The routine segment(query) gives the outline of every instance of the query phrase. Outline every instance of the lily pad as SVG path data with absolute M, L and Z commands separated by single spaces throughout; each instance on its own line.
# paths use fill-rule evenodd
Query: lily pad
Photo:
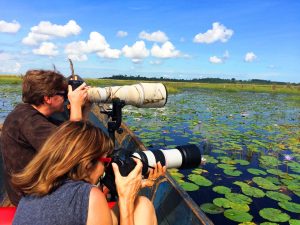
M 189 182 L 182 182 L 184 183 L 179 183 L 180 186 L 186 191 L 195 191 L 199 189 L 199 186 L 193 183 Z
M 250 168 L 246 170 L 248 171 L 248 172 L 254 175 L 265 175 L 268 174 L 264 171 L 259 169 L 251 168 Z
M 231 176 L 239 176 L 243 173 L 242 172 L 237 170 L 225 169 L 223 172 L 228 175 Z
M 235 161 L 235 162 L 243 166 L 249 165 L 250 164 L 247 160 L 237 159 L 233 161 Z
M 288 201 L 292 200 L 291 197 L 288 196 L 288 195 L 278 192 L 271 191 L 267 191 L 266 193 L 266 197 L 267 196 L 272 199 L 276 201 Z
M 253 218 L 253 216 L 246 212 L 238 211 L 240 210 L 230 209 L 229 209 L 224 211 L 224 216 L 229 219 L 236 222 L 250 222 Z
M 284 201 L 283 202 L 279 202 L 278 205 L 284 209 L 288 211 L 296 213 L 300 213 L 300 204 L 292 202 Z
M 224 210 L 224 209 L 215 205 L 211 203 L 205 203 L 201 205 L 200 204 L 200 208 L 206 213 L 213 214 L 219 214 L 225 211 Z
M 250 209 L 249 205 L 245 204 L 236 203 L 234 202 L 230 202 L 230 207 L 233 209 L 240 210 L 238 211 L 248 212 Z
M 254 177 L 252 178 L 253 182 L 254 182 L 260 187 L 267 190 L 277 190 L 281 187 L 277 186 L 270 181 L 264 178 L 260 177 Z
M 243 193 L 246 195 L 257 198 L 261 198 L 265 196 L 265 193 L 261 190 L 257 188 L 249 186 L 250 187 L 245 187 L 247 186 L 241 188 Z
M 231 208 L 230 202 L 231 203 L 228 199 L 224 198 L 215 198 L 213 201 L 213 203 L 217 206 L 225 208 Z
M 225 196 L 227 199 L 233 202 L 243 204 L 250 204 L 252 201 L 252 199 L 247 196 L 243 195 L 244 194 L 234 193 L 226 193 Z
M 198 185 L 203 186 L 211 186 L 212 184 L 212 182 L 206 178 L 200 175 L 196 174 L 190 174 L 189 176 L 188 174 L 188 179 L 192 181 Z
M 213 191 L 218 192 L 216 193 L 223 194 L 230 193 L 231 191 L 231 189 L 227 187 L 223 186 L 215 186 L 213 189 Z
M 260 223 L 260 225 L 280 225 L 278 223 L 266 222 L 262 222 L 264 223 Z
M 292 219 L 290 219 L 289 222 L 290 225 L 300 225 L 300 220 Z
M 265 219 L 266 219 L 272 222 L 285 222 L 289 220 L 290 218 L 291 217 L 287 214 L 282 212 L 281 210 L 272 208 L 265 208 L 259 211 L 259 215 Z

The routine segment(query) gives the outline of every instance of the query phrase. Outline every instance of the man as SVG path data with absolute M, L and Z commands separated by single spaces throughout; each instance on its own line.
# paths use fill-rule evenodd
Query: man
M 82 107 L 86 100 L 87 96 L 87 89 L 86 84 L 83 84 L 73 91 L 71 86 L 69 85 L 67 94 L 67 81 L 63 75 L 55 71 L 35 70 L 29 70 L 23 78 L 22 91 L 22 99 L 24 103 L 19 104 L 15 108 L 7 117 L 3 125 L 1 139 L 1 151 L 3 160 L 4 180 L 6 189 L 9 199 L 13 205 L 17 205 L 22 195 L 11 185 L 11 175 L 23 169 L 35 155 L 49 135 L 56 130 L 56 125 L 50 120 L 50 116 L 57 112 L 62 112 L 64 109 L 64 100 L 67 95 L 70 103 L 70 120 L 75 121 L 82 119 Z

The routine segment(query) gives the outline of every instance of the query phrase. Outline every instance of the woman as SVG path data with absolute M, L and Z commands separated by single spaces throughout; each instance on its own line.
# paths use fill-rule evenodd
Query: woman
M 110 210 L 107 203 L 104 193 L 95 185 L 103 174 L 106 165 L 110 159 L 106 157 L 113 151 L 113 144 L 109 138 L 99 129 L 88 122 L 71 122 L 69 121 L 60 126 L 58 130 L 48 138 L 40 151 L 28 165 L 23 172 L 16 174 L 13 178 L 13 183 L 21 191 L 24 196 L 19 203 L 13 224 L 17 225 L 22 224 L 41 224 L 45 225 L 74 224 L 100 225 L 119 224 L 123 225 L 140 224 L 157 224 L 155 212 L 153 205 L 146 197 L 137 197 L 140 188 L 149 185 L 149 181 L 143 182 L 141 173 L 142 169 L 142 163 L 135 158 L 136 166 L 127 177 L 121 177 L 117 164 L 112 164 L 115 175 L 115 179 L 118 195 L 118 209 Z M 155 178 L 165 172 L 165 168 L 158 164 L 155 170 L 151 172 L 150 177 Z

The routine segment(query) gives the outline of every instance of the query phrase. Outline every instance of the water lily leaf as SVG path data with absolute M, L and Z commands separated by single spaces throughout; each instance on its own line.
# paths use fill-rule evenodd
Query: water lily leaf
M 231 189 L 227 187 L 223 186 L 215 186 L 213 189 L 213 191 L 218 192 L 216 193 L 223 194 L 230 193 L 231 191 Z
M 244 194 L 232 193 L 226 193 L 225 196 L 227 199 L 233 202 L 243 204 L 250 204 L 252 201 L 252 199 L 247 196 L 243 195 Z
M 246 183 L 240 181 L 236 181 L 232 184 L 235 184 L 241 187 L 241 188 L 244 187 L 249 187 L 251 186 Z
M 253 182 L 254 182 L 260 187 L 267 190 L 277 190 L 281 187 L 277 186 L 270 181 L 264 178 L 260 177 L 254 177 L 252 178 Z
M 237 159 L 233 161 L 235 161 L 235 162 L 243 166 L 249 165 L 250 164 L 247 160 Z
M 261 198 L 265 196 L 265 193 L 261 190 L 257 188 L 249 186 L 250 187 L 243 186 L 245 187 L 241 187 L 242 191 L 244 194 L 252 197 Z
M 201 205 L 200 204 L 200 208 L 206 213 L 213 214 L 218 214 L 224 212 L 224 209 L 215 205 L 211 203 L 205 203 Z
M 239 176 L 243 173 L 242 172 L 237 170 L 225 169 L 223 172 L 228 175 L 231 176 Z
M 236 167 L 228 164 L 219 164 L 216 166 L 223 169 L 232 170 L 236 169 Z
M 259 215 L 265 219 L 266 219 L 273 222 L 285 222 L 289 220 L 290 218 L 291 217 L 287 214 L 282 212 L 281 210 L 272 208 L 265 208 L 259 211 Z
M 292 219 L 290 219 L 289 222 L 290 225 L 300 225 L 300 220 Z
M 206 178 L 200 175 L 196 174 L 190 174 L 189 176 L 188 174 L 188 179 L 192 181 L 198 185 L 203 186 L 211 186 L 212 184 L 212 182 Z
M 225 208 L 231 208 L 230 202 L 231 203 L 228 199 L 224 198 L 215 198 L 213 201 L 213 203 L 217 206 Z
M 232 202 L 230 202 L 230 207 L 233 209 L 240 210 L 238 211 L 248 212 L 250 209 L 249 205 L 245 204 L 238 203 Z
M 204 155 L 202 156 L 206 159 L 206 163 L 210 163 L 215 164 L 219 162 L 219 161 L 212 156 L 206 155 Z
M 199 175 L 203 173 L 207 173 L 209 171 L 199 168 L 195 168 L 197 169 L 192 170 L 192 173 L 199 174 Z
M 280 202 L 277 204 L 284 209 L 288 211 L 296 213 L 300 213 L 300 204 L 292 202 L 284 201 Z
M 272 166 L 274 167 L 282 164 L 281 161 L 276 158 L 277 157 L 271 156 L 261 156 L 259 160 L 261 164 L 267 167 Z
M 237 224 L 239 225 L 256 225 L 256 223 L 252 222 L 244 222 L 242 223 Z
M 233 209 L 229 209 L 224 211 L 224 216 L 229 219 L 236 222 L 248 222 L 252 220 L 253 218 L 253 216 L 246 212 L 244 212 L 237 210 Z
M 179 183 L 180 186 L 186 191 L 195 191 L 199 189 L 199 186 L 193 183 L 189 182 L 182 182 L 184 183 Z
M 284 174 L 281 170 L 275 169 L 268 169 L 267 172 L 274 175 L 278 176 L 282 176 Z
M 267 191 L 266 194 L 268 197 L 276 201 L 288 201 L 292 200 L 291 197 L 285 194 L 278 192 L 271 191 Z
M 260 225 L 280 225 L 278 223 L 266 222 L 262 222 L 264 223 L 260 223 Z
M 268 174 L 264 171 L 259 169 L 251 168 L 250 168 L 246 170 L 248 171 L 248 172 L 254 175 L 265 175 Z

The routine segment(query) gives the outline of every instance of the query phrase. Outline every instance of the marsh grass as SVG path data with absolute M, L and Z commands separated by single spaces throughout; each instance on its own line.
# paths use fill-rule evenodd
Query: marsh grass
M 219 84 L 211 83 L 182 82 L 169 82 L 161 81 L 167 88 L 169 94 L 177 93 L 181 92 L 185 90 L 198 89 L 212 89 L 217 91 L 236 92 L 256 92 L 275 93 L 279 93 L 292 94 L 296 96 L 291 98 L 295 100 L 299 100 L 300 90 L 300 86 L 290 85 L 268 85 L 246 84 L 241 84 L 223 83 Z M 91 86 L 100 86 L 98 87 L 121 85 L 129 85 L 138 83 L 143 82 L 150 82 L 152 81 L 132 80 L 124 80 L 102 79 L 96 79 L 86 78 L 85 81 Z M 22 76 L 8 75 L 0 75 L 0 84 L 20 84 L 22 81 Z

